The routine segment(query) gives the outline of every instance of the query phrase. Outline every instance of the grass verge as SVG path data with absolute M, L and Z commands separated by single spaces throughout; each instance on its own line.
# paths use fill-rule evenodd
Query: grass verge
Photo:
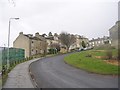
M 101 74 L 112 75 L 116 75 L 120 74 L 118 71 L 119 68 L 120 70 L 120 66 L 117 66 L 109 64 L 100 59 L 93 57 L 95 56 L 90 56 L 89 58 L 88 54 L 95 55 L 97 54 L 97 55 L 101 54 L 99 55 L 105 55 L 101 53 L 99 53 L 99 54 L 92 50 L 88 51 L 85 51 L 72 54 L 65 57 L 64 60 L 66 63 L 78 68 L 88 71 L 94 73 Z

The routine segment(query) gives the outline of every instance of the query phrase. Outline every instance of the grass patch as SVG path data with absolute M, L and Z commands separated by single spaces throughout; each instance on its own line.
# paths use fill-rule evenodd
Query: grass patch
M 77 53 L 72 54 L 68 56 L 67 56 L 64 58 L 65 62 L 75 67 L 83 69 L 90 72 L 101 74 L 110 74 L 117 75 L 118 73 L 118 67 L 120 70 L 120 66 L 117 66 L 109 64 L 100 59 L 94 57 L 94 55 L 102 56 L 105 55 L 105 52 L 98 51 L 92 50 L 88 51 L 85 51 Z M 88 57 L 86 56 L 90 54 L 90 55 L 92 56 Z
M 109 50 L 92 50 L 92 52 L 90 52 L 94 55 L 99 56 L 105 56 L 107 51 Z M 109 51 L 112 51 L 113 55 L 117 55 L 118 54 L 118 50 L 116 49 L 114 49 Z M 90 49 L 90 51 L 91 51 L 91 50 Z
M 9 74 L 6 74 L 2 76 L 2 85 L 3 87 L 7 79 L 8 75 Z

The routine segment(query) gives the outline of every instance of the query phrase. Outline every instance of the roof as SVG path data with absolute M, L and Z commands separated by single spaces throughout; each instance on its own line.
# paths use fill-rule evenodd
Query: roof
M 53 36 L 50 36 L 46 37 L 46 39 L 54 40 L 54 37 Z
M 29 39 L 40 40 L 42 41 L 42 39 L 34 36 L 33 37 L 31 33 L 31 37 L 30 34 L 25 34 L 23 35 L 29 38 Z
M 119 30 L 117 29 L 112 29 L 118 26 L 116 25 L 119 25 L 120 27 L 120 21 L 118 21 L 115 23 L 116 24 L 112 26 L 109 30 L 109 31 L 114 30 Z
M 99 38 L 90 40 L 89 42 L 91 42 L 96 41 L 109 39 L 109 37 L 102 37 L 104 38 Z

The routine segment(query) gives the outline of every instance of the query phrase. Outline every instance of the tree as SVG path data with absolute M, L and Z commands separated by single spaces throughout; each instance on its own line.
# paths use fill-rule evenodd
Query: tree
M 67 32 L 62 32 L 60 35 L 60 37 L 61 43 L 67 47 L 67 53 L 69 49 L 72 44 L 76 42 L 76 39 L 74 35 L 66 33 Z
M 105 41 L 104 40 L 104 44 L 109 44 L 109 40 Z
M 58 34 L 56 33 L 54 33 L 54 36 L 58 37 Z
M 82 41 L 82 47 L 85 48 L 86 48 L 86 45 L 84 41 Z
M 52 33 L 53 32 L 49 32 L 48 36 L 53 36 Z

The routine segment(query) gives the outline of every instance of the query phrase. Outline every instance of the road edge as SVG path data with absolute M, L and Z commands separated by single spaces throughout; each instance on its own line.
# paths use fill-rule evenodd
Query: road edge
M 32 73 L 30 69 L 31 64 L 38 61 L 39 60 L 43 59 L 42 58 L 38 58 L 38 59 L 30 63 L 28 67 L 28 73 L 31 81 L 34 87 L 34 88 L 38 88 L 38 86 L 36 82 L 35 81 L 34 75 Z

